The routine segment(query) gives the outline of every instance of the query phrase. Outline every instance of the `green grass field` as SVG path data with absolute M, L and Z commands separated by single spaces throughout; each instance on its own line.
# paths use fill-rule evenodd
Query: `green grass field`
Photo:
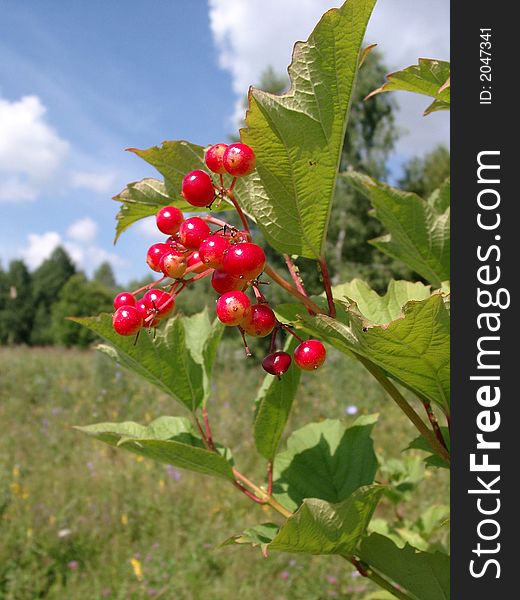
M 182 600 L 231 600 L 238 598 L 278 600 L 361 599 L 374 589 L 341 558 L 299 556 L 274 553 L 265 560 L 257 550 L 236 547 L 216 548 L 221 541 L 248 526 L 277 518 L 268 508 L 256 506 L 227 483 L 154 463 L 104 445 L 73 430 L 70 426 L 101 421 L 128 420 L 147 422 L 162 414 L 184 414 L 170 398 L 113 364 L 107 358 L 93 351 L 7 348 L 0 349 L 0 557 L 0 599 L 13 600 L 51 599 L 58 600 L 136 599 L 155 598 Z M 333 352 L 320 374 L 305 374 L 288 431 L 320 418 L 355 418 L 346 414 L 346 406 L 356 406 L 360 413 L 381 412 L 374 435 L 377 454 L 385 458 L 398 457 L 416 432 L 359 365 Z M 225 341 L 217 367 L 214 396 L 209 406 L 216 439 L 231 447 L 240 470 L 261 481 L 264 466 L 254 453 L 251 437 L 254 392 L 263 376 L 259 365 L 245 366 L 240 345 Z M 417 514 L 431 502 L 447 503 L 448 481 L 446 470 L 429 470 L 413 503 L 399 507 L 400 516 Z M 393 518 L 389 505 L 383 505 L 376 516 Z

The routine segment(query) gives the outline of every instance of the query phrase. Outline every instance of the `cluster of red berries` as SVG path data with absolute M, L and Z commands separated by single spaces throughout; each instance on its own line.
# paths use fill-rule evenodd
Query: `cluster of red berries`
M 247 223 L 234 199 L 232 190 L 237 177 L 248 175 L 255 169 L 256 160 L 253 150 L 245 144 L 236 143 L 231 145 L 219 144 L 210 147 L 205 154 L 206 167 L 220 176 L 220 187 L 216 187 L 210 175 L 202 170 L 195 170 L 185 176 L 182 183 L 182 195 L 187 202 L 196 207 L 210 207 L 216 199 L 222 200 L 226 196 L 232 201 L 243 220 L 245 227 L 242 231 L 212 216 L 186 218 L 178 208 L 170 206 L 162 207 L 156 215 L 157 229 L 168 237 L 166 241 L 154 244 L 148 249 L 146 261 L 151 269 L 163 275 L 160 280 L 133 293 L 124 292 L 115 297 L 114 304 L 113 327 L 118 334 L 128 336 L 137 334 L 142 327 L 153 328 L 173 311 L 176 296 L 189 284 L 210 275 L 212 288 L 220 295 L 216 303 L 216 316 L 225 326 L 237 326 L 243 338 L 246 351 L 249 355 L 245 336 L 264 337 L 272 334 L 271 351 L 261 364 L 268 373 L 280 376 L 288 370 L 292 360 L 290 355 L 281 351 L 273 352 L 277 333 L 282 328 L 297 337 L 288 326 L 279 323 L 263 294 L 259 291 L 259 278 L 265 268 L 266 258 L 261 247 L 252 242 Z M 293 356 L 297 365 L 304 370 L 314 370 L 323 364 L 326 354 L 323 344 L 317 340 L 301 341 Z M 174 281 L 167 286 L 168 292 L 152 288 L 167 277 Z M 222 177 L 226 173 L 234 177 L 231 188 L 225 189 Z M 252 303 L 246 292 L 249 286 L 254 291 L 256 302 Z M 147 289 L 141 299 L 136 299 L 136 294 Z M 217 225 L 219 229 L 212 231 L 209 224 Z M 193 277 L 185 278 L 193 272 Z

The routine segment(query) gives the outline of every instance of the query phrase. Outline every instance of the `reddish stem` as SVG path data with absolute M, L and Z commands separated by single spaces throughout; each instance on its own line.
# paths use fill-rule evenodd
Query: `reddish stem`
M 319 262 L 320 270 L 322 275 L 324 288 L 326 293 L 329 311 L 329 315 L 332 319 L 336 317 L 336 310 L 334 302 L 332 293 L 330 277 L 327 264 L 325 258 L 321 257 L 318 262 Z
M 211 223 L 220 227 L 229 227 L 229 226 L 226 222 L 222 220 L 209 215 L 208 215 L 200 217 L 206 222 Z
M 448 450 L 446 443 L 443 436 L 437 419 L 432 409 L 431 403 L 426 400 L 422 400 L 422 402 L 426 411 L 427 415 L 436 437 L 439 442 Z
M 135 295 L 145 290 L 151 289 L 161 282 L 167 278 L 164 276 L 159 279 L 158 280 L 144 286 L 132 292 L 132 295 Z
M 272 280 L 289 293 L 300 300 L 305 306 L 316 314 L 325 314 L 323 310 L 311 300 L 300 292 L 293 286 L 289 283 L 268 265 L 266 265 L 263 272 L 268 275 Z
M 242 223 L 244 230 L 250 233 L 249 226 L 247 220 L 232 191 L 234 185 L 234 181 L 232 185 L 227 191 L 227 194 L 234 207 L 238 214 Z
M 258 498 L 258 497 L 248 490 L 241 484 L 237 481 L 236 481 L 232 484 L 250 499 L 255 502 L 262 505 L 266 504 L 266 500 Z
M 212 433 L 209 421 L 209 417 L 206 406 L 205 408 L 204 406 L 202 409 L 203 421 L 204 419 L 206 438 L 209 446 L 212 450 L 216 450 L 214 444 L 212 437 Z
M 237 326 L 239 331 L 241 335 L 244 346 L 246 357 L 247 358 L 251 357 L 252 353 L 249 347 L 246 339 L 244 330 L 239 326 Z
M 296 334 L 288 325 L 281 323 L 280 322 L 280 327 L 286 331 L 294 337 L 301 343 L 304 341 L 301 337 Z
M 284 258 L 290 274 L 293 280 L 298 291 L 305 296 L 308 297 L 308 294 L 304 286 L 303 282 L 295 265 L 293 261 L 289 255 L 283 254 Z
M 272 496 L 273 484 L 273 462 L 271 459 L 269 462 L 268 460 L 267 471 L 267 484 L 268 482 L 267 492 L 269 496 Z

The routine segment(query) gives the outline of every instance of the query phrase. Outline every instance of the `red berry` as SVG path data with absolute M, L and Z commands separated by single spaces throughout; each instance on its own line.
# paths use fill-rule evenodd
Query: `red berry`
M 168 244 L 162 243 L 153 244 L 148 250 L 146 261 L 149 267 L 153 270 L 157 272 L 161 272 L 160 261 L 163 255 L 167 252 L 171 251 L 171 246 Z
M 215 270 L 212 275 L 211 284 L 213 288 L 217 293 L 222 294 L 230 291 L 237 290 L 242 291 L 245 285 L 244 281 L 227 273 L 223 271 Z
M 166 292 L 159 290 L 153 289 L 146 292 L 142 299 L 142 300 L 148 308 L 157 312 L 157 318 L 162 319 L 169 315 L 173 310 L 175 302 L 172 296 Z
M 181 244 L 190 249 L 198 249 L 202 241 L 211 234 L 210 228 L 204 220 L 199 217 L 192 217 L 185 220 L 181 225 L 179 231 L 179 240 Z
M 113 315 L 113 328 L 119 335 L 128 336 L 133 335 L 138 332 L 143 322 L 142 317 L 137 308 L 133 306 L 120 306 Z
M 223 166 L 228 173 L 236 177 L 248 175 L 254 171 L 256 164 L 256 158 L 253 150 L 247 144 L 235 143 L 228 146 L 223 155 Z
M 287 353 L 282 351 L 278 351 L 273 353 L 266 356 L 262 362 L 262 366 L 264 370 L 270 374 L 277 376 L 281 376 L 283 374 L 288 370 L 290 366 L 292 361 L 291 356 Z
M 202 242 L 199 247 L 199 257 L 206 266 L 218 269 L 220 269 L 223 265 L 225 251 L 230 247 L 230 242 L 228 238 L 221 235 L 211 235 Z
M 213 183 L 210 176 L 204 171 L 198 169 L 187 174 L 184 178 L 182 184 L 182 194 L 188 203 L 194 206 L 199 207 L 209 206 L 215 197 L 215 191 Z
M 202 273 L 208 269 L 201 261 L 198 251 L 192 253 L 188 256 L 187 263 L 188 268 L 194 267 L 198 265 L 197 267 L 192 269 L 192 272 L 197 273 Z
M 225 255 L 223 265 L 223 270 L 236 277 L 247 280 L 256 279 L 264 269 L 266 258 L 264 252 L 261 247 L 255 244 L 246 242 L 233 245 L 229 248 Z
M 136 308 L 142 318 L 142 326 L 146 328 L 157 327 L 161 319 L 157 314 L 157 311 L 148 303 L 142 299 L 137 303 Z M 152 319 L 151 315 L 155 315 Z
M 165 276 L 175 279 L 182 278 L 186 271 L 187 267 L 187 263 L 186 256 L 182 253 L 175 250 L 171 250 L 163 255 L 160 261 L 160 266 L 162 271 Z
M 183 213 L 177 207 L 166 206 L 159 210 L 156 215 L 156 223 L 159 230 L 168 235 L 172 235 L 178 232 L 180 225 L 184 219 Z
M 311 339 L 301 343 L 294 351 L 294 359 L 297 365 L 302 369 L 311 371 L 319 368 L 324 363 L 326 356 L 326 350 L 323 344 L 318 340 Z
M 276 325 L 276 318 L 272 309 L 265 304 L 255 304 L 246 309 L 243 320 L 241 321 L 240 325 L 247 334 L 257 337 L 264 337 L 270 334 Z
M 217 300 L 216 309 L 217 316 L 224 325 L 231 326 L 239 325 L 243 318 L 246 309 L 252 304 L 246 294 L 240 291 L 231 291 L 224 294 Z
M 136 300 L 134 296 L 129 292 L 122 292 L 115 297 L 113 303 L 115 310 L 123 306 L 136 306 Z
M 180 242 L 179 232 L 176 232 L 176 233 L 172 235 L 167 238 L 165 243 L 169 245 L 175 250 L 181 251 L 185 250 L 185 248 Z
M 221 143 L 211 146 L 207 151 L 205 157 L 205 162 L 207 167 L 213 172 L 219 174 L 223 174 L 227 172 L 223 165 L 223 156 L 228 146 L 225 144 Z

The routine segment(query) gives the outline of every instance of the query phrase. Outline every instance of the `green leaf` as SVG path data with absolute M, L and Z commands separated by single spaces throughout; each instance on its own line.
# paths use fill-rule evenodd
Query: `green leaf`
M 152 178 L 147 178 L 137 182 L 130 183 L 118 194 L 112 198 L 122 204 L 116 217 L 116 235 L 113 243 L 118 241 L 119 236 L 131 225 L 140 219 L 155 215 L 161 207 L 171 204 L 173 201 L 166 192 L 163 182 Z
M 286 451 L 278 454 L 274 463 L 274 495 L 279 502 L 291 510 L 295 510 L 305 498 L 316 498 L 332 502 L 341 502 L 362 486 L 372 484 L 377 470 L 377 461 L 370 435 L 378 415 L 360 416 L 349 428 L 341 421 L 328 419 L 318 423 L 311 423 L 296 431 L 288 438 Z
M 432 467 L 445 468 L 450 469 L 450 464 L 437 455 L 426 439 L 422 436 L 419 436 L 413 440 L 405 450 L 409 450 L 414 449 L 421 450 L 430 454 L 424 459 L 425 465 Z M 440 428 L 445 442 L 447 446 L 448 450 L 450 450 L 450 433 L 448 428 L 442 425 Z
M 441 287 L 442 282 L 450 278 L 450 212 L 448 207 L 442 212 L 436 212 L 442 203 L 427 203 L 414 193 L 406 192 L 377 181 L 361 173 L 349 172 L 343 175 L 355 188 L 369 198 L 375 210 L 375 215 L 390 233 L 370 242 L 380 250 L 392 257 L 402 261 L 436 287 Z
M 375 532 L 363 540 L 360 547 L 359 556 L 375 570 L 390 579 L 421 600 L 450 600 L 450 565 L 448 556 L 439 552 L 433 553 L 419 551 L 407 544 L 402 548 L 397 547 L 392 540 Z
M 281 305 L 277 307 L 277 313 L 282 320 L 297 322 L 306 333 L 320 337 L 344 353 L 364 356 L 379 366 L 399 382 L 423 398 L 435 402 L 445 409 L 449 406 L 450 382 L 449 360 L 450 356 L 450 333 L 449 314 L 440 294 L 434 294 L 424 301 L 412 301 L 403 307 L 403 317 L 386 325 L 367 327 L 364 319 L 352 310 L 349 313 L 351 325 L 324 315 L 310 316 L 298 305 Z
M 155 146 L 146 150 L 128 149 L 156 168 L 165 177 L 164 182 L 153 178 L 146 178 L 137 182 L 130 183 L 117 195 L 112 198 L 122 204 L 116 218 L 116 230 L 115 243 L 119 237 L 130 225 L 143 218 L 155 215 L 160 208 L 167 205 L 175 206 L 182 211 L 191 213 L 202 212 L 208 212 L 207 207 L 195 207 L 185 201 L 181 195 L 182 180 L 187 173 L 196 169 L 205 169 L 204 156 L 204 149 L 200 146 L 183 141 L 166 141 L 159 147 Z M 234 210 L 228 202 L 222 202 L 219 207 L 215 202 L 210 211 Z M 244 192 L 244 184 L 237 186 L 237 196 Z M 211 174 L 215 184 L 219 184 L 218 175 Z M 229 185 L 230 179 L 226 175 L 225 180 Z
M 254 149 L 257 159 L 257 173 L 263 189 L 258 195 L 252 188 L 242 204 L 255 219 L 269 244 L 280 252 L 316 259 L 323 254 L 325 240 L 352 94 L 356 79 L 364 34 L 375 0 L 348 0 L 338 9 L 332 9 L 325 13 L 306 42 L 299 42 L 295 45 L 289 72 L 291 83 L 290 91 L 282 95 L 275 95 L 253 88 L 249 91 L 249 108 L 246 119 L 247 128 L 241 130 L 242 140 Z M 254 177 L 248 181 L 256 185 Z
M 404 305 L 411 300 L 424 300 L 430 296 L 430 286 L 426 286 L 420 282 L 414 283 L 402 280 L 397 281 L 391 280 L 385 295 L 381 296 L 362 280 L 355 279 L 350 282 L 339 285 L 332 288 L 334 299 L 354 301 L 360 313 L 368 323 L 375 325 L 384 325 L 401 317 Z
M 75 428 L 113 446 L 119 446 L 134 453 L 154 460 L 201 473 L 222 478 L 234 480 L 231 465 L 223 454 L 208 451 L 203 445 L 202 440 L 197 437 L 190 420 L 179 417 L 162 417 L 145 426 L 133 422 L 115 423 L 102 423 Z
M 450 178 L 447 178 L 441 185 L 440 187 L 433 191 L 427 200 L 428 203 L 436 214 L 441 214 L 445 212 L 450 206 Z
M 254 433 L 255 445 L 259 453 L 268 460 L 272 460 L 276 452 L 288 418 L 298 387 L 300 380 L 301 371 L 293 362 L 288 370 L 280 379 L 271 375 L 266 376 L 256 398 L 256 411 L 254 423 Z M 284 349 L 291 355 L 299 342 L 290 335 Z
M 366 98 L 367 99 L 379 93 L 393 91 L 405 91 L 414 92 L 434 98 L 434 103 L 426 109 L 425 114 L 438 110 L 450 108 L 450 87 L 449 83 L 450 71 L 450 62 L 431 59 L 420 58 L 417 66 L 413 65 L 405 69 L 387 75 L 387 81 L 379 88 L 370 93 Z
M 100 345 L 99 349 L 124 366 L 136 372 L 163 391 L 167 393 L 183 404 L 188 410 L 192 411 L 209 398 L 211 390 L 210 381 L 212 360 L 206 361 L 206 356 L 214 358 L 216 345 L 220 339 L 223 328 L 218 322 L 211 324 L 207 312 L 187 318 L 178 316 L 168 321 L 165 327 L 158 330 L 155 335 L 142 329 L 136 344 L 133 336 L 123 337 L 113 331 L 111 315 L 103 314 L 97 317 L 71 319 L 92 330 L 109 342 L 112 346 Z
M 260 547 L 265 556 L 267 553 L 267 548 L 269 544 L 273 539 L 279 530 L 279 526 L 273 523 L 263 523 L 247 529 L 241 533 L 229 538 L 220 544 L 219 547 L 236 544 L 243 545 L 249 545 L 253 547 Z
M 383 491 L 383 486 L 373 485 L 358 489 L 351 496 L 339 503 L 330 503 L 324 500 L 312 498 L 306 499 L 297 511 L 288 519 L 268 546 L 272 550 L 300 553 L 320 554 L 350 554 L 354 552 L 365 531 Z

